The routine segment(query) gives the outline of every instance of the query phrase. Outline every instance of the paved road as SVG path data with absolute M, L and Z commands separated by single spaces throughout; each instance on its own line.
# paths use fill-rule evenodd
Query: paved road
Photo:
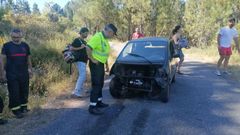
M 227 76 L 223 77 L 218 77 L 213 73 L 214 69 L 214 65 L 202 63 L 198 61 L 192 61 L 188 60 L 183 70 L 187 75 L 177 76 L 177 81 L 171 88 L 171 93 L 170 102 L 166 104 L 156 101 L 147 100 L 140 97 L 132 99 L 118 100 L 113 99 L 109 94 L 107 85 L 110 80 L 106 80 L 106 85 L 104 92 L 105 102 L 109 103 L 112 105 L 105 110 L 105 114 L 101 116 L 93 116 L 87 113 L 87 104 L 83 107 L 68 108 L 66 112 L 53 122 L 40 128 L 33 133 L 35 135 L 240 135 L 240 86 L 234 81 L 228 81 Z

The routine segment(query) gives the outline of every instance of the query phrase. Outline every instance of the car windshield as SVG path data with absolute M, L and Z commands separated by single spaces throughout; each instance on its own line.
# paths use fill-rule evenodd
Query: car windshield
M 148 62 L 157 62 L 162 61 L 165 59 L 166 55 L 167 43 L 169 42 L 159 41 L 139 41 L 135 42 L 131 42 L 127 44 L 121 53 L 118 58 L 119 61 L 123 61 L 138 62 L 143 62 L 141 61 Z

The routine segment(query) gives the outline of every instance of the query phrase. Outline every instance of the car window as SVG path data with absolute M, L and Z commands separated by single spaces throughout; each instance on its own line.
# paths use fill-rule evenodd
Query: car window
M 119 60 L 128 61 L 143 61 L 143 59 L 138 57 L 136 57 L 136 55 L 144 57 L 149 60 L 154 62 L 155 61 L 162 61 L 164 60 L 166 56 L 165 56 L 167 48 L 167 42 L 155 41 L 151 41 L 153 42 L 131 42 L 126 45 L 122 52 L 119 56 Z M 134 56 L 132 55 L 129 54 L 134 54 Z

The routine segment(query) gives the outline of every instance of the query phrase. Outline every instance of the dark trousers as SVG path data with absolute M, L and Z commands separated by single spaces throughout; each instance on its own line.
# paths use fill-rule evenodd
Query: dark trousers
M 3 112 L 4 104 L 2 99 L 0 95 L 0 114 Z M 0 115 L 0 117 L 1 117 L 1 116 Z
M 24 77 L 22 78 L 14 79 L 8 78 L 7 85 L 8 83 L 9 99 L 9 108 L 13 111 L 14 111 L 18 110 L 22 108 L 26 108 L 27 107 L 29 91 L 29 79 L 28 77 Z
M 96 103 L 101 100 L 98 99 L 102 98 L 102 91 L 104 84 L 104 74 L 105 76 L 104 64 L 100 63 L 100 62 L 97 64 L 95 64 L 90 61 L 89 63 L 91 75 L 92 88 L 90 98 L 90 102 L 92 103 Z

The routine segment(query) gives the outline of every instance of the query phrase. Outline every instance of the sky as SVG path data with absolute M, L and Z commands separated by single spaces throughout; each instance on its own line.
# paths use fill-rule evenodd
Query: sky
M 58 4 L 62 7 L 64 7 L 68 1 L 71 1 L 69 0 L 27 0 L 29 1 L 29 5 L 32 7 L 33 4 L 36 3 L 37 3 L 40 10 L 42 11 L 43 8 L 45 3 L 48 2 L 53 2 Z

